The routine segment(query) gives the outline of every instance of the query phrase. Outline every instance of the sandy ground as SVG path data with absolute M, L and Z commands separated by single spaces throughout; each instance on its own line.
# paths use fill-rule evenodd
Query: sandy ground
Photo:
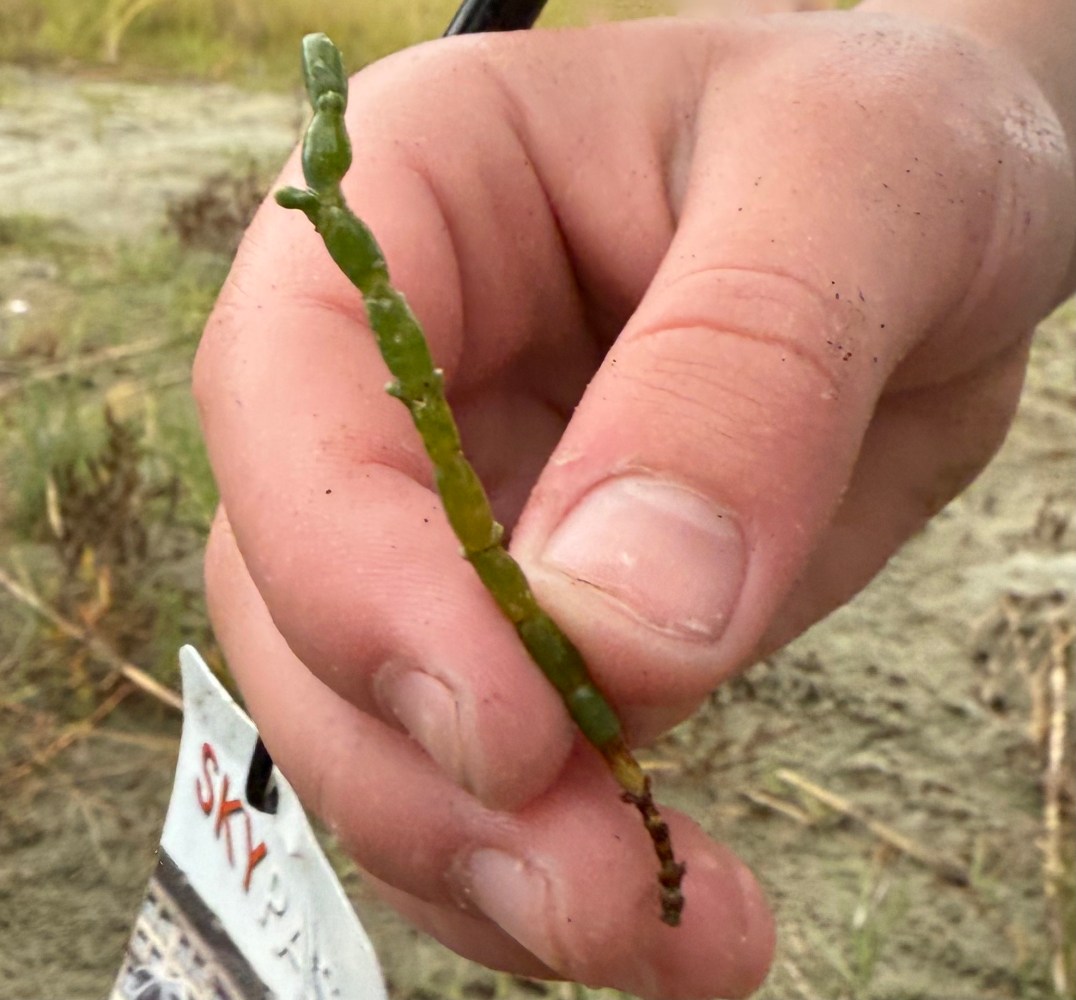
M 715 694 L 707 708 L 648 753 L 665 800 L 690 812 L 755 866 L 771 895 L 781 927 L 778 958 L 762 996 L 771 1000 L 850 998 L 1045 998 L 1053 995 L 1049 967 L 1052 948 L 1043 884 L 1043 702 L 1049 643 L 1073 617 L 1071 596 L 1076 575 L 1076 399 L 1072 368 L 1076 310 L 1070 305 L 1045 324 L 1036 342 L 1023 406 L 1006 446 L 981 480 L 934 521 L 857 600 L 779 655 Z M 49 768 L 12 782 L 0 775 L 0 1000 L 51 1000 L 102 996 L 111 980 L 148 872 L 168 793 L 177 726 L 164 712 L 123 713 L 61 754 Z M 88 231 L 131 239 L 159 224 L 167 198 L 195 186 L 202 176 L 245 159 L 279 161 L 291 145 L 301 113 L 297 100 L 205 87 L 146 87 L 0 72 L 0 213 L 37 213 L 69 219 Z M 346 878 L 398 997 L 524 995 L 523 986 L 455 959 L 373 903 L 351 873 Z M 0 713 L 0 759 L 14 760 L 35 720 Z M 826 805 L 797 778 L 812 782 L 845 800 L 838 811 Z M 1067 710 L 1073 716 L 1076 679 L 1069 686 Z M 533 990 L 569 997 L 560 986 Z

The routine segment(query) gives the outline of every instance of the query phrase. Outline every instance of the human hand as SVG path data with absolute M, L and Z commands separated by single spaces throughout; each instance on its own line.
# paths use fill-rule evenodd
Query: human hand
M 1059 125 L 1029 79 L 965 39 L 894 19 L 843 15 L 704 25 L 655 23 L 443 43 L 407 52 L 359 74 L 350 96 L 357 157 L 344 192 L 384 245 L 395 282 L 407 293 L 445 371 L 469 452 L 513 531 L 513 546 L 541 599 L 576 640 L 638 740 L 656 735 L 759 650 L 782 643 L 852 594 L 921 523 L 981 467 L 1001 438 L 1016 400 L 1030 328 L 1067 285 L 1073 238 L 1072 164 Z M 589 749 L 577 747 L 558 702 L 455 550 L 405 410 L 383 393 L 385 375 L 356 297 L 303 221 L 267 206 L 253 225 L 198 355 L 197 387 L 224 504 L 206 562 L 216 630 L 274 759 L 396 906 L 454 948 L 492 965 L 607 984 L 656 998 L 748 993 L 762 978 L 773 946 L 772 926 L 752 876 L 684 818 L 672 817 L 674 840 L 689 864 L 684 925 L 674 932 L 658 923 L 650 848 Z

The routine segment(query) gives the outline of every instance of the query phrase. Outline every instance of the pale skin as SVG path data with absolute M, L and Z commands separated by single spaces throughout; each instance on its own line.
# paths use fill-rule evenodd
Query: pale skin
M 1018 398 L 1033 325 L 1076 285 L 1076 87 L 1067 55 L 1076 49 L 1076 12 L 1070 2 L 1039 4 L 1034 24 L 1018 3 L 865 4 L 858 12 L 737 21 L 660 22 L 438 42 L 367 68 L 353 80 L 348 114 L 356 159 L 343 192 L 383 245 L 392 275 L 425 327 L 473 458 L 539 598 L 570 634 L 638 742 L 656 737 L 760 652 L 780 646 L 859 590 L 909 535 L 975 476 L 1002 440 Z M 763 979 L 774 949 L 774 925 L 752 874 L 683 815 L 668 815 L 677 849 L 689 864 L 683 925 L 674 931 L 658 921 L 651 847 L 594 753 L 575 736 L 561 705 L 457 551 L 406 410 L 383 392 L 386 375 L 354 291 L 332 265 L 306 219 L 267 203 L 251 228 L 199 351 L 195 384 L 223 503 L 207 552 L 208 595 L 216 632 L 274 760 L 396 907 L 459 952 L 498 968 L 614 986 L 654 999 L 748 994 Z M 281 181 L 300 180 L 294 159 Z

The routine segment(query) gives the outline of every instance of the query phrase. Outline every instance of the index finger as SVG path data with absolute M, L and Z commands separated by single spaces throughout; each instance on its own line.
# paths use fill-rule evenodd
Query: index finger
M 529 796 L 549 782 L 571 743 L 560 706 L 459 554 L 430 483 L 427 461 L 404 408 L 384 393 L 386 376 L 357 293 L 336 270 L 307 221 L 268 202 L 258 214 L 208 327 L 196 365 L 196 385 L 210 455 L 244 561 L 290 646 L 317 675 L 354 703 L 397 719 L 409 728 L 443 729 L 421 722 L 429 707 L 404 703 L 427 677 L 445 689 L 455 726 L 469 729 L 479 703 L 493 703 L 483 711 L 483 759 L 462 762 L 460 780 L 499 805 Z M 427 330 L 433 353 L 457 392 L 462 388 L 455 376 L 462 348 L 462 290 L 457 241 L 478 239 L 495 250 L 506 234 L 481 200 L 504 194 L 494 185 L 465 188 L 471 205 L 451 209 L 474 216 L 465 235 L 457 233 L 416 150 L 395 140 L 372 109 L 384 101 L 359 99 L 349 127 L 365 140 L 347 184 L 348 199 L 380 230 L 396 280 L 411 293 L 411 303 Z M 534 293 L 535 284 L 501 266 L 498 281 L 478 280 L 493 293 L 469 297 L 469 307 L 513 316 L 512 301 Z M 545 747 L 545 768 L 523 747 L 512 757 L 519 767 L 496 769 L 490 762 L 507 759 L 500 745 L 518 737 L 509 690 L 532 705 L 535 744 Z M 494 158 L 511 154 L 516 141 L 507 127 L 486 139 Z M 391 89 L 393 70 L 372 72 L 365 88 L 378 94 Z M 507 321 L 501 343 L 509 346 L 521 333 Z M 467 622 L 470 642 L 445 642 Z M 451 768 L 457 753 L 446 746 L 442 763 Z M 295 157 L 284 173 L 290 181 L 298 171 Z
M 196 383 L 210 454 L 242 557 L 286 640 L 315 673 L 352 702 L 400 717 L 406 726 L 427 712 L 405 706 L 378 685 L 379 676 L 414 673 L 431 676 L 447 689 L 456 727 L 481 726 L 479 758 L 533 761 L 527 745 L 550 747 L 548 766 L 529 769 L 515 795 L 529 794 L 552 777 L 570 742 L 559 705 L 457 551 L 429 482 L 428 465 L 404 408 L 384 394 L 385 374 L 357 294 L 338 273 L 305 220 L 266 204 L 246 239 L 198 354 Z M 511 458 L 540 453 L 535 472 L 559 435 L 566 410 L 597 357 L 575 255 L 587 250 L 595 299 L 613 299 L 625 313 L 648 279 L 671 226 L 664 177 L 655 169 L 645 185 L 628 168 L 597 189 L 592 179 L 609 171 L 593 154 L 593 109 L 600 95 L 559 115 L 566 89 L 595 69 L 585 42 L 526 38 L 508 42 L 512 59 L 474 39 L 411 51 L 360 75 L 353 83 L 349 130 L 362 139 L 344 193 L 381 241 L 396 285 L 407 294 L 456 401 L 497 405 L 527 430 Z M 668 108 L 640 99 L 642 108 L 626 100 L 600 131 L 605 150 L 653 167 L 658 157 L 652 122 L 672 120 Z M 537 77 L 553 58 L 568 74 L 523 107 L 505 77 Z M 619 90 L 636 72 L 647 41 L 641 37 L 609 62 L 616 73 L 604 82 Z M 614 208 L 634 210 L 632 230 L 619 242 L 591 255 Z M 522 379 L 520 356 L 559 368 L 539 386 L 508 381 Z M 535 159 L 554 164 L 559 205 Z M 475 789 L 503 803 L 512 768 L 504 765 L 504 787 Z M 532 723 L 522 735 L 517 720 L 524 709 Z M 466 623 L 469 646 L 457 641 L 460 622 Z M 282 180 L 298 181 L 296 159 Z

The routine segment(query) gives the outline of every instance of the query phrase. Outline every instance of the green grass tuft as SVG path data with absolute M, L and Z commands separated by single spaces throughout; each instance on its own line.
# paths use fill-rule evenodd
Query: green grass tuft
M 172 235 L 152 235 L 135 243 L 102 245 L 28 217 L 0 217 L 0 271 L 9 276 L 0 298 L 27 295 L 27 311 L 4 310 L 0 360 L 0 533 L 5 569 L 18 575 L 69 620 L 87 625 L 122 655 L 175 683 L 175 649 L 184 640 L 211 646 L 201 590 L 201 551 L 216 502 L 216 491 L 205 455 L 189 386 L 190 366 L 201 328 L 228 268 L 228 255 L 184 246 Z M 102 672 L 87 669 L 71 680 L 72 644 L 39 623 L 38 641 L 8 683 L 36 691 L 34 701 L 64 715 L 81 704 Z

